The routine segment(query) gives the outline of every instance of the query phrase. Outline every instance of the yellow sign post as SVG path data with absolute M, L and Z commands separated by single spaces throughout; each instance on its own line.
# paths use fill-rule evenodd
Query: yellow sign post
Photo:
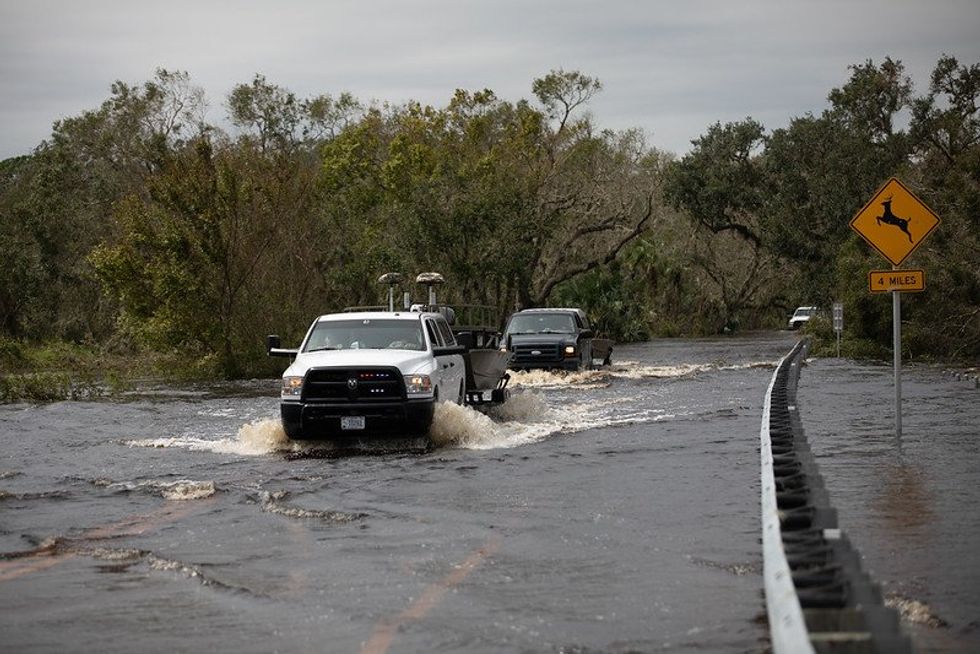
M 868 279 L 870 293 L 880 293 L 896 291 L 907 292 L 916 292 L 923 291 L 925 287 L 923 270 L 881 270 L 869 272 Z
M 893 177 L 882 186 L 865 206 L 850 222 L 850 226 L 891 263 L 895 266 L 899 266 L 939 224 L 940 218 L 897 179 Z
M 872 271 L 869 275 L 869 288 L 871 292 L 891 292 L 893 308 L 893 358 L 895 389 L 895 413 L 896 435 L 900 441 L 902 434 L 901 398 L 901 311 L 900 297 L 902 291 L 919 291 L 924 289 L 924 271 L 901 270 L 897 269 L 922 242 L 939 224 L 940 218 L 896 178 L 892 177 L 880 188 L 850 222 L 851 228 L 888 260 L 896 269 L 892 271 Z

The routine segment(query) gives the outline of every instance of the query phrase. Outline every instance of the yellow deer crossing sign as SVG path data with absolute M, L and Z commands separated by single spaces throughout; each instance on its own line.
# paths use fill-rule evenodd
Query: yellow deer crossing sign
M 855 231 L 890 262 L 895 266 L 899 266 L 939 224 L 940 218 L 897 179 L 892 177 L 881 187 L 864 207 L 850 222 L 851 228 Z

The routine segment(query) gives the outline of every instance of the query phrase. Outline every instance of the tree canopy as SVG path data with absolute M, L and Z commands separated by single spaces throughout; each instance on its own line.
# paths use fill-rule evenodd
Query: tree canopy
M 204 121 L 206 99 L 186 73 L 161 69 L 145 84 L 114 83 L 102 106 L 55 123 L 52 135 L 30 155 L 0 162 L 0 337 L 102 343 L 109 347 L 174 352 L 199 362 L 208 374 L 235 376 L 263 370 L 262 335 L 274 331 L 296 340 L 313 316 L 349 305 L 378 304 L 383 291 L 373 282 L 381 272 L 438 270 L 448 278 L 447 300 L 491 304 L 504 316 L 516 307 L 576 303 L 591 312 L 600 330 L 620 340 L 780 326 L 794 305 L 844 301 L 854 337 L 887 343 L 888 310 L 865 290 L 865 272 L 881 262 L 849 229 L 848 221 L 885 179 L 897 174 L 943 217 L 943 224 L 911 262 L 928 270 L 929 289 L 906 303 L 910 354 L 974 358 L 980 356 L 980 68 L 943 55 L 920 96 L 897 60 L 855 64 L 843 85 L 828 92 L 829 109 L 793 118 L 786 127 L 770 131 L 753 119 L 709 125 L 680 159 L 650 146 L 639 130 L 605 130 L 586 109 L 603 84 L 579 71 L 554 70 L 530 83 L 531 99 L 504 100 L 489 89 L 455 91 L 443 106 L 364 104 L 346 92 L 300 97 L 260 75 L 234 87 L 225 102 L 231 132 Z

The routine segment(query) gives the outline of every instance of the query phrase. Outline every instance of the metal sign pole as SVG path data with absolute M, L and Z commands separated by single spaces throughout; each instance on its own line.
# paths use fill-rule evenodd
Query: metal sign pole
M 837 358 L 840 358 L 840 351 L 841 337 L 843 329 L 843 305 L 839 302 L 835 302 L 833 306 L 833 327 L 836 334 L 837 344 Z
M 893 351 L 894 373 L 895 395 L 895 420 L 896 436 L 899 441 L 902 437 L 902 420 L 901 403 L 902 399 L 901 384 L 901 310 L 900 291 L 893 291 Z

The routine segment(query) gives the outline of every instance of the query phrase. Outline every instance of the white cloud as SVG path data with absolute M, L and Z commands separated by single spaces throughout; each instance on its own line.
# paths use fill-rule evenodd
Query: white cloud
M 969 64 L 980 62 L 980 10 L 974 0 L 895 1 L 703 2 L 464 0 L 331 0 L 237 1 L 177 0 L 164 4 L 137 0 L 124 3 L 108 0 L 7 2 L 0 4 L 0 157 L 26 153 L 48 135 L 54 120 L 100 106 L 116 78 L 135 84 L 151 78 L 156 67 L 188 71 L 195 83 L 205 87 L 217 121 L 227 92 L 259 73 L 302 96 L 348 90 L 363 100 L 420 101 L 439 105 L 446 102 L 455 88 L 490 88 L 506 99 L 529 97 L 532 79 L 556 68 L 575 69 L 600 78 L 606 87 L 591 108 L 600 124 L 617 128 L 637 126 L 652 134 L 651 144 L 680 152 L 711 123 L 753 116 L 770 128 L 784 126 L 794 116 L 823 110 L 827 93 L 847 80 L 848 65 L 889 56 L 903 61 L 921 91 L 926 87 L 930 70 L 944 51 Z

